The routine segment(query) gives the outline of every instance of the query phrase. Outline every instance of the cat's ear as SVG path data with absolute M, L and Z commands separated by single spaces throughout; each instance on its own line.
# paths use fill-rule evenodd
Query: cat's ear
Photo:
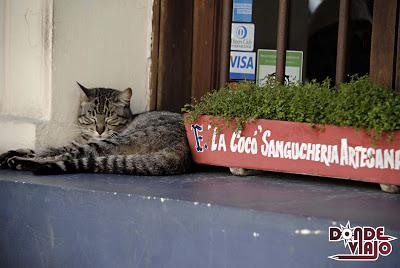
M 126 88 L 128 89 L 123 90 L 119 95 L 118 97 L 120 101 L 124 103 L 125 104 L 129 104 L 130 102 L 130 100 L 132 96 L 132 89 L 130 88 Z
M 87 97 L 89 97 L 90 90 L 82 85 L 78 82 L 76 82 L 86 96 Z

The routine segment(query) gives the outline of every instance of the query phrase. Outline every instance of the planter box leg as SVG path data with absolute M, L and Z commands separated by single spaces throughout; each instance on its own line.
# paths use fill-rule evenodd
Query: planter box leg
M 392 193 L 400 193 L 400 187 L 396 185 L 384 184 L 380 184 L 381 190 L 385 192 Z
M 236 176 L 245 176 L 261 174 L 262 172 L 263 171 L 250 169 L 238 168 L 229 168 L 231 173 Z

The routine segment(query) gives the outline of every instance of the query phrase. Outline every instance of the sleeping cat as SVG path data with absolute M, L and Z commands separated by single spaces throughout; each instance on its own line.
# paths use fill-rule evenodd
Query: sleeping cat
M 130 109 L 130 100 L 133 91 L 129 88 L 123 91 L 105 88 L 98 88 L 88 89 L 78 83 L 83 92 L 78 119 L 78 125 L 81 133 L 77 140 L 66 146 L 58 148 L 51 148 L 39 153 L 26 149 L 12 150 L 0 155 L 0 168 L 7 168 L 32 171 L 36 174 L 53 174 L 83 172 L 111 173 L 135 175 L 166 175 L 184 173 L 191 167 L 191 156 L 186 137 L 182 118 L 180 114 L 168 112 L 147 112 L 133 116 Z

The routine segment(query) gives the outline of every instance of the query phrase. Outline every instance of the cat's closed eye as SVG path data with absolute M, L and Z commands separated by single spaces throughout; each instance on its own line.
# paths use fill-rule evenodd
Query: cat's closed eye
M 114 117 L 107 119 L 106 118 L 106 123 L 111 126 L 119 126 L 127 124 L 128 120 L 122 117 L 120 117 L 116 116 L 118 117 Z
M 95 123 L 95 120 L 93 119 L 91 119 L 87 117 L 80 117 L 79 119 L 79 123 L 83 124 L 84 125 L 91 125 Z
M 122 125 L 118 122 L 112 121 L 114 122 L 108 122 L 108 125 L 113 126 L 117 126 Z

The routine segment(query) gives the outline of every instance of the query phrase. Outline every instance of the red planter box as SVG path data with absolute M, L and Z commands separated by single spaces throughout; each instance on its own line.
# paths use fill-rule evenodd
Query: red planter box
M 233 167 L 312 175 L 348 179 L 387 184 L 400 185 L 400 131 L 395 132 L 391 139 L 386 133 L 375 145 L 365 130 L 359 130 L 349 127 L 339 127 L 330 125 L 311 127 L 310 124 L 304 123 L 270 120 L 256 120 L 247 124 L 241 133 L 235 133 L 235 123 L 231 128 L 224 124 L 222 119 L 217 117 L 201 116 L 195 123 L 185 123 L 187 135 L 195 163 Z

